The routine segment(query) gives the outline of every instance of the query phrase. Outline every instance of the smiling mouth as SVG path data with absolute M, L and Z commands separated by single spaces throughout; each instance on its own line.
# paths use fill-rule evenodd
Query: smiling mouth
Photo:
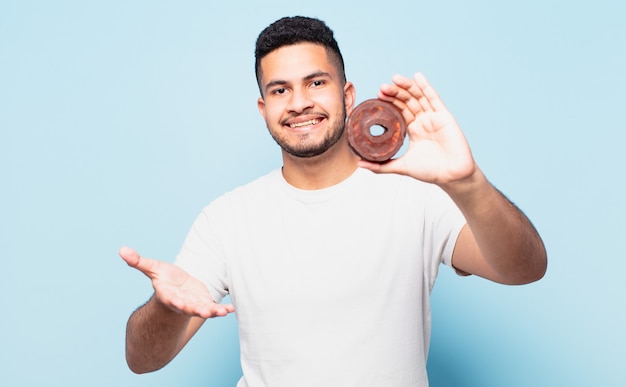
M 288 124 L 289 127 L 292 128 L 301 128 L 306 126 L 310 126 L 318 124 L 321 120 L 320 118 L 317 118 L 309 120 L 306 121 Z

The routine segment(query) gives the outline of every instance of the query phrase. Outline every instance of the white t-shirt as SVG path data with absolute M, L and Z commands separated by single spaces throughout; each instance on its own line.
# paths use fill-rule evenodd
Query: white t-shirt
M 397 175 L 378 175 L 364 169 L 358 169 L 351 177 L 339 184 L 326 189 L 310 191 L 297 189 L 287 183 L 279 169 L 222 196 L 205 208 L 195 222 L 175 262 L 205 283 L 217 303 L 228 293 L 235 307 L 240 332 L 242 369 L 244 374 L 237 387 L 374 386 L 378 387 L 427 386 L 426 364 L 430 334 L 430 294 L 441 262 L 449 265 L 457 236 L 465 221 L 459 210 L 445 193 L 435 186 Z

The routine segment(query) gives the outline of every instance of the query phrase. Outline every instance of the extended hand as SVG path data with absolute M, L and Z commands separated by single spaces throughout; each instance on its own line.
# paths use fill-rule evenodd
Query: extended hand
M 381 164 L 360 161 L 360 165 L 379 173 L 395 173 L 408 175 L 420 180 L 437 184 L 445 184 L 460 180 L 471 175 L 477 170 L 469 147 L 465 138 L 455 119 L 445 106 L 438 94 L 421 73 L 416 73 L 413 79 L 397 75 L 393 77 L 393 84 L 381 86 L 378 98 L 392 103 L 400 109 L 407 124 L 409 143 L 406 153 L 400 157 Z
M 234 306 L 229 304 L 218 304 L 212 299 L 208 290 L 204 284 L 177 266 L 172 264 L 140 256 L 136 251 L 128 247 L 123 247 L 118 251 L 120 255 L 128 265 L 140 271 L 151 279 L 157 301 L 174 311 L 192 316 L 207 318 L 226 315 L 234 311 Z

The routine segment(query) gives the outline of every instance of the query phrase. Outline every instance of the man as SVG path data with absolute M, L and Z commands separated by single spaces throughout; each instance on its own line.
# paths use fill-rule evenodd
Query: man
M 393 84 L 381 86 L 378 98 L 398 106 L 407 124 L 409 147 L 403 156 L 382 164 L 361 161 L 351 150 L 344 133 L 345 118 L 354 108 L 355 87 L 345 79 L 343 60 L 331 30 L 319 20 L 294 16 L 276 21 L 259 35 L 256 48 L 256 72 L 261 95 L 257 104 L 271 135 L 282 148 L 283 168 L 222 196 L 205 208 L 195 222 L 174 265 L 146 258 L 126 246 L 119 253 L 126 262 L 151 278 L 155 292 L 152 298 L 129 318 L 127 330 L 127 362 L 135 373 L 149 372 L 163 367 L 181 350 L 207 319 L 236 312 L 240 331 L 243 376 L 237 386 L 427 386 L 426 364 L 430 332 L 429 297 L 440 263 L 446 263 L 463 275 L 474 274 L 503 284 L 522 284 L 541 279 L 547 266 L 543 242 L 527 218 L 488 182 L 475 162 L 461 130 L 433 88 L 420 73 L 411 79 L 395 75 Z M 227 293 L 234 304 L 219 304 Z

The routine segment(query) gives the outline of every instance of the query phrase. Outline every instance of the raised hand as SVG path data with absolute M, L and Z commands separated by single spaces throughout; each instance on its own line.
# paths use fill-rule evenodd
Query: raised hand
M 223 316 L 234 311 L 234 306 L 229 304 L 217 304 L 212 298 L 208 290 L 204 284 L 177 266 L 172 264 L 140 256 L 136 251 L 128 247 L 123 247 L 118 251 L 121 258 L 130 266 L 140 271 L 151 279 L 157 301 L 172 310 L 186 315 L 204 318 Z
M 408 175 L 420 180 L 437 184 L 447 184 L 471 176 L 477 169 L 469 147 L 463 134 L 453 115 L 449 112 L 438 94 L 421 73 L 416 73 L 413 79 L 398 75 L 392 78 L 394 84 L 382 85 L 378 94 L 379 99 L 390 102 L 400 109 L 407 124 L 407 130 L 409 142 L 407 151 L 400 157 L 381 164 L 360 161 L 360 166 L 367 168 L 379 173 L 395 173 Z

